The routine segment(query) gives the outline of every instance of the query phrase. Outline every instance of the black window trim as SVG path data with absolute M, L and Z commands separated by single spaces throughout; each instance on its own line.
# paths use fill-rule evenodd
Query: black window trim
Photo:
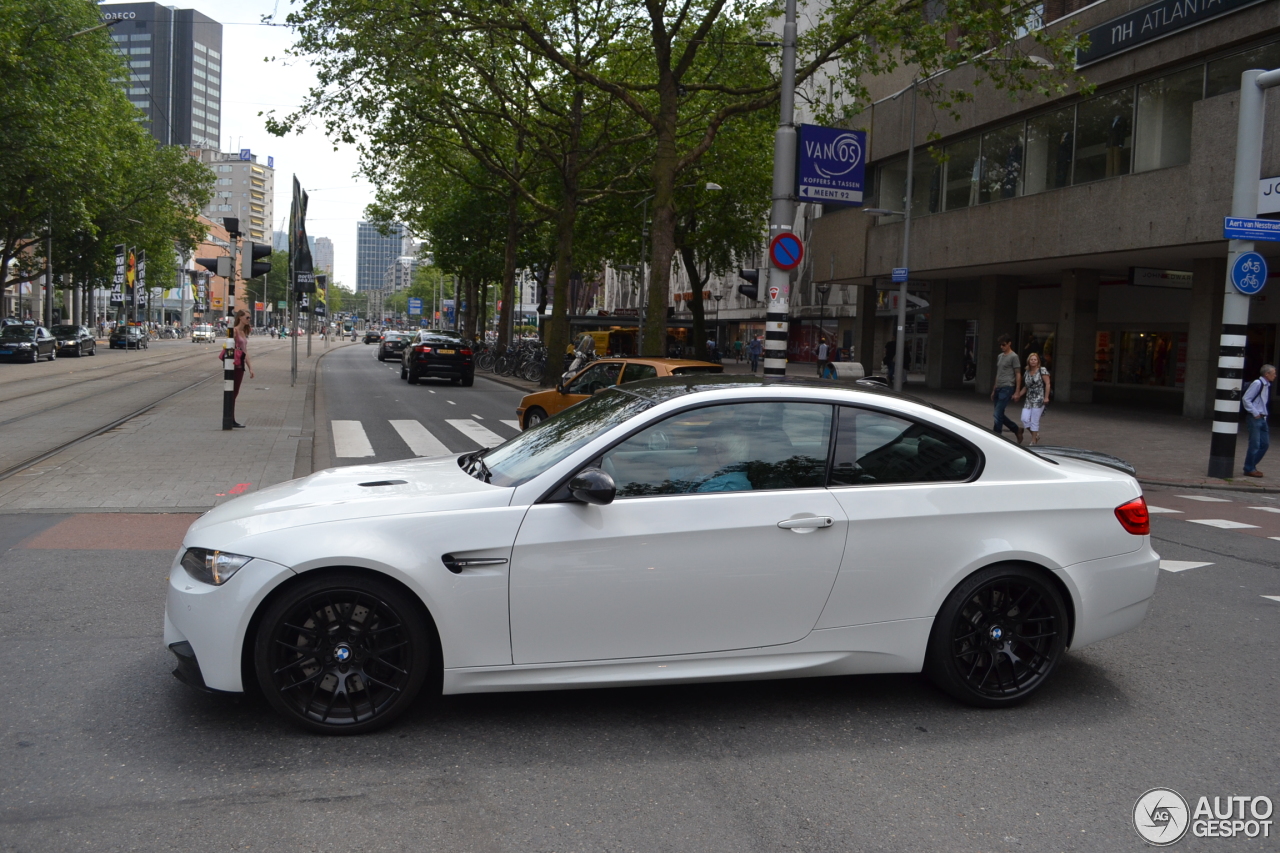
M 969 477 L 963 480 L 927 480 L 885 483 L 875 483 L 852 485 L 831 485 L 831 475 L 833 471 L 835 447 L 839 426 L 839 412 L 833 419 L 831 448 L 828 459 L 827 489 L 831 490 L 881 488 L 896 486 L 941 485 L 957 485 L 975 482 L 980 478 L 985 468 L 985 456 L 976 445 L 953 431 L 935 423 L 923 421 L 915 417 L 883 407 L 851 403 L 836 403 L 836 408 L 849 408 L 870 411 L 931 428 L 935 429 L 967 447 L 977 456 L 977 463 Z

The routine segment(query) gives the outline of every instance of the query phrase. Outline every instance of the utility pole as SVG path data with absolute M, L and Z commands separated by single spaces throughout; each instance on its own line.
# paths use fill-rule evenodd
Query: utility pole
M 43 306 L 44 324 L 46 328 L 52 325 L 53 297 L 53 274 L 52 257 L 53 253 L 52 234 L 52 214 L 50 213 L 48 220 L 48 229 L 46 237 L 46 264 Z
M 794 122 L 794 105 L 796 46 L 796 0 L 786 0 L 784 26 L 779 125 L 775 133 L 772 203 L 769 234 L 770 240 L 793 229 L 795 217 L 794 187 L 795 181 L 796 137 Z M 768 303 L 765 328 L 764 376 L 785 376 L 787 357 L 790 272 L 771 263 L 769 271 Z
M 237 261 L 239 233 L 238 228 L 238 218 L 228 229 L 230 256 L 230 274 L 227 279 L 226 314 L 228 321 L 226 328 L 226 337 L 224 341 L 224 388 L 222 430 L 230 430 L 234 428 L 234 405 L 235 401 L 234 388 L 235 355 L 234 324 L 235 286 L 239 268 Z
M 1238 291 L 1233 284 L 1231 271 L 1240 255 L 1253 251 L 1254 241 L 1231 239 L 1228 244 L 1227 273 L 1224 295 L 1224 303 L 1208 476 L 1223 479 L 1231 478 L 1234 470 L 1249 312 L 1250 296 Z M 1265 71 L 1255 69 L 1243 71 L 1241 79 L 1236 155 L 1231 216 L 1235 218 L 1256 219 L 1258 212 L 1258 183 L 1261 177 L 1261 162 L 1264 133 L 1265 90 L 1280 85 L 1280 69 Z

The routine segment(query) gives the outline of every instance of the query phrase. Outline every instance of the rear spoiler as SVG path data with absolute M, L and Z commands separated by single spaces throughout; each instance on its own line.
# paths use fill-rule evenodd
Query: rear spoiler
M 1076 448 L 1056 446 L 1037 446 L 1028 447 L 1031 452 L 1043 457 L 1059 456 L 1092 463 L 1118 470 L 1132 476 L 1136 476 L 1136 468 L 1129 463 L 1117 457 L 1095 451 Z

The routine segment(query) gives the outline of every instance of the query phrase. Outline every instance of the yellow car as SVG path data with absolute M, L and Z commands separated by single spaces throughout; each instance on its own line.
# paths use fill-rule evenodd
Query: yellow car
M 608 387 L 650 378 L 705 373 L 722 373 L 722 365 L 694 360 L 662 358 L 607 358 L 593 362 L 572 378 L 555 389 L 543 391 L 525 396 L 517 409 L 517 417 L 523 429 L 527 429 Z

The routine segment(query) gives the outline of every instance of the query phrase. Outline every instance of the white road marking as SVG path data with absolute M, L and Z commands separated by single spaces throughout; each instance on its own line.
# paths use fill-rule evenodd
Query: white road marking
M 1278 602 L 1280 602 L 1280 596 L 1264 595 L 1260 597 Z
M 1166 513 L 1173 514 L 1182 514 L 1183 511 L 1162 507 L 1150 505 L 1146 506 L 1150 514 L 1162 514 Z
M 331 425 L 336 457 L 345 458 L 371 457 L 375 455 L 374 451 L 368 439 L 361 422 L 354 420 L 332 420 Z
M 1205 502 L 1231 502 L 1230 500 L 1216 497 L 1189 495 L 1174 495 L 1177 497 L 1189 500 Z
M 1187 519 L 1191 523 L 1201 524 L 1222 529 L 1242 529 L 1246 528 L 1255 529 L 1259 526 L 1255 525 L 1223 519 Z
M 500 422 L 509 427 L 515 430 L 520 431 L 521 429 L 519 421 L 515 420 L 501 420 Z
M 1250 509 L 1273 513 L 1280 513 L 1280 507 L 1260 506 L 1248 507 Z
M 496 434 L 470 419 L 446 420 L 446 422 L 472 440 L 484 447 L 493 447 L 506 442 L 505 438 Z
M 427 457 L 450 455 L 451 451 L 438 439 L 432 434 L 417 420 L 390 420 L 392 426 L 416 456 Z
M 456 405 L 456 403 L 455 402 L 451 400 L 447 400 L 446 402 L 451 405 Z
M 472 412 L 471 417 L 473 420 L 481 421 L 485 419 L 477 414 L 473 413 Z
M 429 393 L 434 394 L 437 392 L 434 390 L 428 389 Z
M 1213 565 L 1213 563 L 1207 562 L 1179 561 L 1169 560 L 1161 560 L 1159 564 L 1160 569 L 1171 572 L 1180 572 L 1192 569 Z

